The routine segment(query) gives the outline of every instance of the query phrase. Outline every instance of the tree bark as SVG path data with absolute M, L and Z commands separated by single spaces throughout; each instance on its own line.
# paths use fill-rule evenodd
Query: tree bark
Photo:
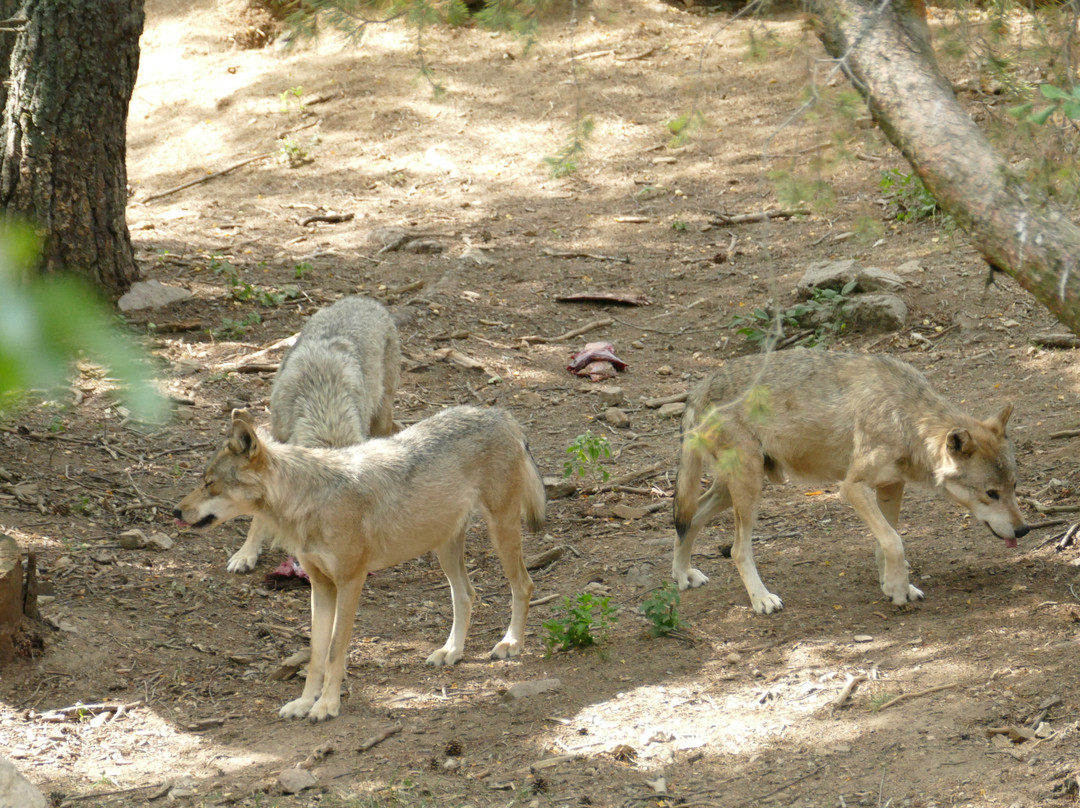
M 1007 164 L 960 105 L 935 60 L 921 0 L 810 0 L 809 5 L 822 22 L 820 37 L 829 54 L 840 61 L 846 74 L 868 103 L 872 115 L 892 143 L 901 151 L 943 210 L 952 215 L 992 267 L 1006 271 L 1076 334 L 1080 332 L 1080 230 L 1061 214 L 1033 200 L 1009 170 Z
M 8 83 L 0 130 L 0 205 L 9 217 L 28 219 L 43 238 L 42 271 L 70 270 L 84 276 L 112 298 L 121 295 L 139 275 L 125 219 L 127 193 L 126 158 L 126 119 L 139 61 L 139 41 L 144 19 L 143 0 L 2 0 L 0 9 L 26 19 L 25 27 L 18 34 L 0 34 L 0 74 Z M 15 37 L 10 48 L 3 40 Z

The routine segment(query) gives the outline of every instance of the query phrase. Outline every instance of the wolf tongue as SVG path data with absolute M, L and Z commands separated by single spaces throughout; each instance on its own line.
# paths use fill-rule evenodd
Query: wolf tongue
M 1015 548 L 1018 546 L 1016 538 L 1005 538 L 1004 540 L 1007 548 Z

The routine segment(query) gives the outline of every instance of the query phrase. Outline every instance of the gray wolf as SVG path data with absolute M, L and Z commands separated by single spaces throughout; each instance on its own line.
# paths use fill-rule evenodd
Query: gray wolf
M 674 505 L 676 533 L 673 575 L 680 589 L 702 586 L 709 579 L 690 565 L 693 544 L 702 527 L 729 506 L 734 514 L 735 536 L 731 554 L 756 612 L 767 614 L 783 608 L 783 601 L 762 584 L 753 557 L 751 538 L 765 478 L 781 483 L 786 475 L 818 482 L 841 481 L 840 491 L 875 536 L 879 581 L 884 594 L 898 606 L 924 597 L 911 583 L 897 522 L 905 483 L 920 483 L 942 492 L 966 509 L 1010 547 L 1029 531 L 1017 505 L 1014 449 L 1005 429 L 1013 408 L 1009 405 L 988 420 L 976 420 L 934 392 L 924 376 L 908 364 L 888 357 L 808 350 L 794 350 L 733 360 L 698 384 L 689 394 L 683 424 Z M 699 498 L 702 466 L 708 460 L 714 481 Z
M 356 609 L 368 572 L 385 568 L 434 550 L 450 584 L 454 620 L 446 643 L 427 658 L 429 665 L 451 665 L 461 657 L 475 594 L 466 570 L 464 548 L 470 513 L 479 509 L 511 588 L 511 618 L 508 630 L 491 652 L 492 658 L 506 658 L 520 653 L 533 585 L 522 558 L 522 516 L 530 530 L 538 531 L 544 523 L 545 497 L 543 483 L 518 424 L 505 410 L 455 406 L 386 438 L 378 438 L 344 449 L 311 448 L 279 442 L 255 426 L 249 412 L 234 410 L 228 440 L 206 468 L 203 484 L 180 502 L 174 513 L 180 525 L 207 528 L 244 514 L 257 516 L 272 525 L 276 543 L 298 558 L 312 585 L 311 663 L 301 697 L 282 706 L 280 716 L 318 721 L 336 716 Z
M 400 374 L 400 347 L 396 327 L 388 311 L 377 301 L 361 297 L 346 297 L 312 315 L 303 328 L 297 341 L 285 355 L 273 384 L 270 400 L 272 436 L 277 440 L 308 447 L 344 447 L 360 443 L 372 436 L 388 436 L 393 430 L 392 405 Z M 239 573 L 251 571 L 257 562 L 262 545 L 271 538 L 269 525 L 255 518 L 242 547 L 228 560 L 227 570 Z

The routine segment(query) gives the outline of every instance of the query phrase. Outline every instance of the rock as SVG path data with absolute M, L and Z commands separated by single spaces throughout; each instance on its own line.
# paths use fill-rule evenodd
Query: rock
M 291 768 L 282 771 L 278 778 L 278 784 L 285 794 L 295 794 L 312 787 L 318 782 L 316 778 L 309 770 L 298 768 Z
M 894 292 L 904 288 L 905 282 L 900 276 L 882 269 L 863 267 L 861 263 L 853 259 L 816 263 L 809 266 L 796 286 L 797 297 L 804 300 L 810 298 L 814 289 L 830 289 L 839 291 L 852 282 L 857 283 L 853 291 L 857 293 L 879 292 L 881 291 Z
M 147 546 L 148 540 L 144 532 L 138 529 L 131 529 L 120 533 L 117 539 L 121 548 L 130 550 L 137 549 L 141 549 Z
M 184 300 L 192 297 L 192 292 L 178 287 L 168 286 L 156 280 L 138 282 L 132 285 L 128 292 L 119 299 L 118 306 L 122 312 L 134 311 L 151 308 L 160 308 L 180 300 Z
M 650 513 L 649 508 L 630 506 L 620 503 L 611 507 L 610 512 L 611 515 L 624 520 L 634 520 L 643 518 Z
M 11 761 L 4 757 L 0 757 L 0 808 L 48 808 L 49 804 L 41 792 L 20 774 Z
M 603 386 L 598 391 L 601 404 L 607 407 L 620 407 L 624 405 L 626 401 L 624 392 L 621 387 L 613 386 Z
M 568 478 L 550 477 L 544 477 L 543 482 L 546 494 L 548 499 L 558 499 L 572 496 L 577 490 L 577 486 L 572 479 Z
M 685 402 L 673 402 L 662 405 L 659 409 L 658 413 L 661 419 L 668 419 L 681 418 L 686 408 Z
M 622 429 L 629 428 L 630 424 L 630 419 L 626 412 L 616 407 L 609 407 L 604 413 L 605 421 L 613 427 Z
M 146 544 L 147 549 L 162 551 L 166 551 L 172 548 L 175 543 L 173 539 L 163 532 L 156 532 L 147 537 Z
M 549 691 L 558 690 L 561 686 L 561 680 L 557 678 L 548 678 L 550 679 L 537 680 L 529 682 L 522 682 L 514 684 L 503 694 L 503 698 L 508 701 L 515 701 L 534 696 Z
M 851 328 L 855 328 L 861 331 L 891 331 L 901 329 L 905 324 L 908 311 L 906 305 L 902 299 L 894 295 L 886 294 L 867 294 L 857 296 L 845 302 L 841 308 L 840 317 Z

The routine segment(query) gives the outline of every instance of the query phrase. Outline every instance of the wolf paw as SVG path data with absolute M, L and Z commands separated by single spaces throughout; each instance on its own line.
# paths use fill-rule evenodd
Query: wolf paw
M 244 573 L 249 572 L 254 569 L 258 560 L 258 553 L 253 554 L 245 553 L 241 550 L 232 555 L 226 565 L 227 571 L 235 573 Z
M 896 587 L 893 594 L 883 587 L 886 595 L 890 597 L 891 602 L 895 605 L 902 606 L 915 601 L 924 599 L 924 593 L 919 589 L 909 584 L 906 584 Z
M 679 590 L 683 591 L 689 588 L 697 588 L 702 586 L 708 582 L 709 578 L 700 571 L 691 567 L 686 574 L 677 574 L 675 577 Z
M 751 597 L 752 605 L 755 611 L 760 614 L 770 614 L 776 611 L 782 610 L 784 606 L 781 598 L 766 590 L 763 594 L 755 595 Z
M 426 660 L 426 664 L 438 667 L 443 666 L 450 666 L 457 662 L 462 656 L 462 651 L 443 647 L 432 653 Z
M 493 649 L 490 656 L 493 659 L 506 659 L 518 655 L 521 651 L 521 643 L 503 640 L 496 645 Z
M 307 717 L 311 710 L 315 700 L 302 697 L 285 704 L 279 711 L 279 716 L 283 718 L 292 719 L 297 719 Z
M 315 723 L 327 720 L 338 716 L 340 710 L 340 706 L 338 702 L 320 698 L 312 707 L 306 716 L 310 722 Z

